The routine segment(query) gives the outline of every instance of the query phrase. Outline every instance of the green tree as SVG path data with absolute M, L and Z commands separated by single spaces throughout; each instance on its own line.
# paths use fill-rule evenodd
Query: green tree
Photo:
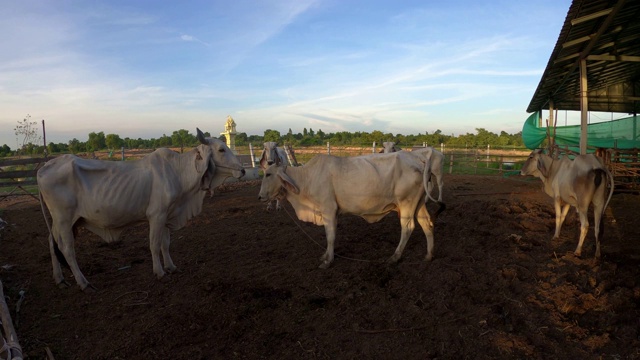
M 14 130 L 18 147 L 18 151 L 24 150 L 27 145 L 40 140 L 38 129 L 36 121 L 31 121 L 31 117 L 28 113 L 23 120 L 19 121 Z M 28 150 L 24 152 L 29 154 L 32 150 L 33 146 L 30 146 Z
M 172 145 L 172 141 L 171 137 L 170 137 L 165 134 L 163 134 L 163 136 L 156 140 L 155 139 L 154 146 L 157 147 L 168 147 Z
M 271 141 L 276 142 L 280 142 L 281 135 L 279 131 L 275 130 L 268 129 L 264 131 L 264 142 L 268 142 Z
M 1 147 L 0 148 L 0 156 L 3 157 L 10 156 L 12 152 L 9 146 L 5 144 Z
M 179 129 L 181 130 L 174 131 L 171 137 L 173 147 L 174 146 L 180 146 L 180 152 L 183 153 L 185 145 L 193 144 L 197 138 L 193 135 L 189 134 L 189 132 L 184 129 Z
M 76 154 L 79 152 L 83 151 L 84 146 L 85 145 L 78 140 L 79 139 L 74 138 L 68 142 L 68 149 L 72 152 L 70 153 Z
M 86 144 L 87 150 L 88 151 L 93 151 L 100 150 L 106 148 L 106 139 L 104 133 L 102 131 L 98 133 L 94 132 L 89 133 L 89 138 Z
M 124 141 L 121 139 L 119 135 L 115 134 L 107 134 L 105 139 L 105 143 L 108 148 L 112 151 L 122 147 L 124 145 Z

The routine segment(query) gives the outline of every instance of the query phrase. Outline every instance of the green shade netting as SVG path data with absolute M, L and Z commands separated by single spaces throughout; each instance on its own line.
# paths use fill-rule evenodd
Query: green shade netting
M 625 149 L 640 148 L 640 116 L 633 116 L 606 122 L 589 124 L 587 128 L 587 146 L 599 148 L 614 148 Z M 528 117 L 523 126 L 522 135 L 525 146 L 532 150 L 538 148 L 547 136 L 547 127 L 539 127 L 540 112 L 535 112 Z M 555 132 L 556 144 L 562 146 L 579 147 L 581 130 L 579 125 L 571 126 L 557 126 Z M 549 127 L 549 131 L 553 136 L 554 131 L 552 127 Z

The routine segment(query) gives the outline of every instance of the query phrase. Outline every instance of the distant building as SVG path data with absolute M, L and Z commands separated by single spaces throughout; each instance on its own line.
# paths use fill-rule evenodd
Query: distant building
M 236 124 L 232 117 L 229 115 L 226 122 L 225 127 L 225 131 L 220 134 L 224 135 L 226 139 L 226 143 L 229 148 L 236 154 L 237 154 L 235 147 L 235 137 L 237 134 L 236 128 Z

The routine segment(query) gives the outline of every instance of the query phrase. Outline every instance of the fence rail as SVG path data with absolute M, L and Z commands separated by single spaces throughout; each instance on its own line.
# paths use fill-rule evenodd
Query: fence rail
M 0 199 L 3 200 L 10 196 L 19 195 L 27 195 L 32 196 L 37 199 L 37 197 L 31 192 L 29 187 L 37 185 L 36 176 L 38 169 L 42 167 L 45 163 L 54 157 L 40 157 L 36 158 L 6 159 L 0 160 L 0 187 L 6 189 L 10 189 L 8 192 L 0 193 Z

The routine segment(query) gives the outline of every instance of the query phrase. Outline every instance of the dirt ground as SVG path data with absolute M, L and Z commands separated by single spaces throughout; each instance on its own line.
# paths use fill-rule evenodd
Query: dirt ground
M 0 202 L 1 216 L 6 222 L 0 238 L 0 275 L 22 347 L 29 359 L 45 359 L 47 348 L 58 359 L 463 359 L 527 358 L 540 359 L 640 359 L 640 238 L 637 223 L 638 195 L 616 193 L 606 214 L 602 262 L 595 262 L 593 230 L 587 238 L 581 259 L 571 254 L 577 244 L 579 220 L 571 210 L 559 240 L 552 241 L 554 214 L 551 199 L 542 192 L 540 180 L 532 178 L 446 175 L 444 199 L 448 207 L 435 222 L 436 254 L 430 265 L 423 262 L 427 244 L 419 227 L 412 235 L 400 263 L 390 266 L 384 262 L 394 251 L 400 237 L 400 228 L 395 213 L 372 225 L 353 215 L 339 218 L 335 261 L 328 270 L 318 269 L 325 244 L 324 228 L 293 220 L 290 204 L 281 212 L 267 212 L 257 198 L 260 181 L 232 184 L 205 199 L 204 210 L 183 229 L 172 233 L 171 256 L 181 271 L 157 281 L 152 272 L 146 226 L 140 225 L 126 232 L 121 242 L 109 244 L 82 230 L 75 246 L 80 267 L 98 291 L 83 294 L 68 271 L 64 271 L 73 287 L 59 290 L 52 280 L 46 228 L 38 203 L 24 196 L 17 202 Z M 15 310 L 21 289 L 26 293 L 18 314 Z

